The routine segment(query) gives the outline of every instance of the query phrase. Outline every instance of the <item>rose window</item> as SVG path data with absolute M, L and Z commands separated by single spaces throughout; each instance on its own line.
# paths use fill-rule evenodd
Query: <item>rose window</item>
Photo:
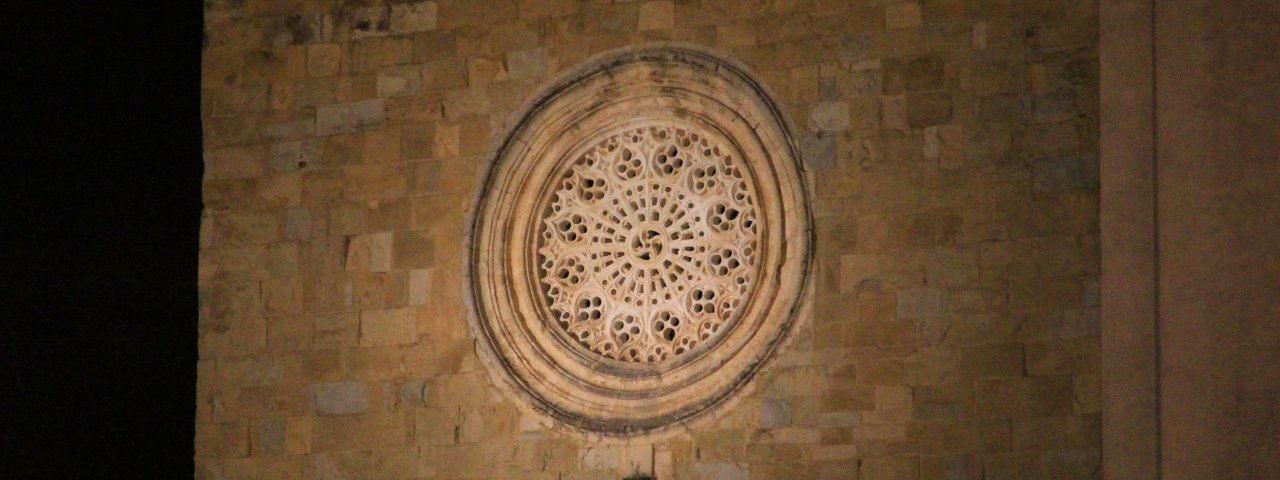
M 694 47 L 665 44 L 610 52 L 564 72 L 513 113 L 489 152 L 490 165 L 472 211 L 467 262 L 470 320 L 480 358 L 496 384 L 530 415 L 549 417 L 562 427 L 591 436 L 628 437 L 665 435 L 732 405 L 786 341 L 795 324 L 805 317 L 813 236 L 807 193 L 796 146 L 776 105 L 741 65 Z
M 713 339 L 720 330 L 733 322 L 740 298 L 746 297 L 756 275 L 755 193 L 733 156 L 704 136 L 671 126 L 629 129 L 603 139 L 574 162 L 566 172 L 544 210 L 537 252 L 543 294 L 557 325 L 588 350 L 605 357 L 630 362 L 654 363 L 683 354 L 699 344 Z

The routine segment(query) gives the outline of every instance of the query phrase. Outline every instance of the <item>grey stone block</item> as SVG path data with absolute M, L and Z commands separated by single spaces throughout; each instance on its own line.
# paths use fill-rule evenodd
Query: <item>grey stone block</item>
M 354 415 L 366 412 L 369 405 L 367 387 L 363 382 L 331 382 L 313 385 L 311 389 L 311 402 L 313 411 L 320 415 L 333 416 Z
M 801 154 L 806 167 L 817 170 L 833 168 L 836 164 L 837 147 L 835 135 L 825 134 L 819 133 L 819 134 L 802 138 L 800 144 Z
M 325 105 L 317 107 L 316 130 L 316 135 L 321 136 L 350 132 L 379 127 L 385 123 L 385 105 L 382 99 L 367 100 L 340 104 Z

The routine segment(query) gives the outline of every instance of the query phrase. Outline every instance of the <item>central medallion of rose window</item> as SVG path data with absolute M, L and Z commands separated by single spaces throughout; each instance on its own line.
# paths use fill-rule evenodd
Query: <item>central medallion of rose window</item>
M 748 298 L 758 270 L 755 252 L 758 248 L 756 194 L 728 148 L 684 128 L 646 127 L 626 130 L 601 140 L 570 165 L 543 210 L 537 255 L 544 298 L 559 328 L 588 350 L 604 357 L 629 362 L 655 363 L 684 354 L 703 342 L 713 342 L 719 332 L 733 323 L 742 298 Z

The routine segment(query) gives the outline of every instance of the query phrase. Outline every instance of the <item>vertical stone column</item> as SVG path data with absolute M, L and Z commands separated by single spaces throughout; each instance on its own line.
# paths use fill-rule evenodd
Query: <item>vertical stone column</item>
M 1103 377 L 1103 434 L 1105 478 L 1158 479 L 1159 446 L 1157 360 L 1157 335 L 1158 329 L 1156 243 L 1154 120 L 1152 37 L 1152 5 L 1146 0 L 1102 2 L 1100 13 L 1101 210 L 1100 215 L 1102 273 L 1101 277 Z
M 1274 53 L 1280 48 L 1280 3 L 1252 0 L 1227 4 L 1199 0 L 1182 2 L 1120 1 L 1101 4 L 1101 193 L 1104 408 L 1104 474 L 1111 479 L 1247 479 L 1272 477 L 1280 466 L 1280 330 L 1280 220 L 1280 140 L 1274 117 L 1280 109 L 1280 65 Z

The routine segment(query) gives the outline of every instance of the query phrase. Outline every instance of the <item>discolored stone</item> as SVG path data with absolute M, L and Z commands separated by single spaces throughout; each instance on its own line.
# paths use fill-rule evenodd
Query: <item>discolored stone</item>
M 330 382 L 311 386 L 311 407 L 315 414 L 329 416 L 356 415 L 366 412 L 369 408 L 369 396 L 365 382 Z

